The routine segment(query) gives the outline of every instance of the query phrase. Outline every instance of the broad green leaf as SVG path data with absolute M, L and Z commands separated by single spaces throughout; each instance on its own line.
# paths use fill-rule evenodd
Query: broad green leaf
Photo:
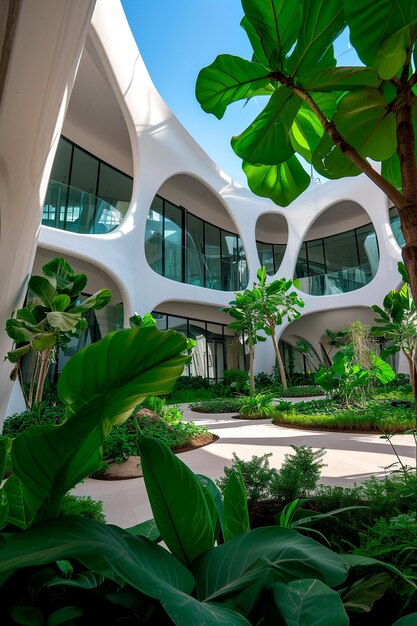
M 349 610 L 364 612 L 370 612 L 375 602 L 380 599 L 391 585 L 393 580 L 393 575 L 383 572 L 356 580 L 349 586 L 347 590 L 342 593 L 343 605 Z
M 296 115 L 302 103 L 301 99 L 293 94 L 291 90 L 285 87 L 279 87 L 271 97 L 267 105 L 246 130 L 239 135 L 232 138 L 231 143 L 233 149 L 238 156 L 247 162 L 253 164 L 274 165 L 287 161 L 294 153 L 289 134 Z
M 291 529 L 275 527 L 257 528 L 248 533 L 244 533 L 222 545 L 207 551 L 193 564 L 193 571 L 196 577 L 197 594 L 200 599 L 204 599 L 218 592 L 224 587 L 239 579 L 258 559 L 266 558 L 279 569 L 283 581 L 287 582 L 300 578 L 318 578 L 330 586 L 340 585 L 347 577 L 347 564 L 343 558 L 312 539 L 303 536 Z
M 208 477 L 204 475 L 198 474 L 194 474 L 200 482 L 203 487 L 206 496 L 206 500 L 208 500 L 207 496 L 206 491 L 211 495 L 216 508 L 217 514 L 217 519 L 213 512 L 211 513 L 212 517 L 213 528 L 215 529 L 215 534 L 216 540 L 218 535 L 216 525 L 217 527 L 217 520 L 220 527 L 218 530 L 222 530 L 223 508 L 223 501 L 222 496 L 220 491 L 213 480 Z M 210 509 L 209 501 L 208 503 Z
M 410 614 L 401 618 L 395 622 L 392 626 L 416 626 L 417 622 L 417 612 Z
M 285 624 L 293 626 L 321 626 L 328 624 L 334 626 L 349 626 L 349 620 L 338 592 L 331 589 L 320 580 L 310 579 L 291 581 L 288 585 L 278 582 L 271 587 L 274 603 L 278 610 L 275 619 L 283 618 Z
M 9 507 L 8 514 L 8 523 L 19 528 L 24 529 L 28 527 L 34 518 L 35 512 L 29 508 L 24 499 L 22 491 L 22 485 L 18 478 L 13 473 L 7 480 L 3 488 L 6 495 Z
M 36 351 L 44 351 L 49 349 L 53 347 L 56 343 L 57 337 L 55 333 L 45 332 L 37 335 L 31 342 L 31 347 Z M 57 313 L 58 316 L 63 314 Z
M 309 92 L 351 91 L 365 88 L 378 89 L 382 82 L 376 71 L 371 68 L 356 66 L 347 66 L 322 69 L 313 69 L 297 76 L 295 82 L 296 86 L 301 88 Z
M 7 462 L 8 455 L 9 455 L 11 447 L 11 438 L 7 436 L 0 435 L 0 484 L 2 482 Z
M 362 171 L 346 157 L 336 146 L 327 134 L 325 133 L 316 148 L 313 155 L 312 164 L 315 170 L 320 174 L 330 179 L 337 179 L 350 176 L 358 176 Z
M 30 344 L 26 345 L 8 352 L 7 354 L 7 358 L 11 363 L 15 363 L 23 357 L 21 356 L 23 356 L 28 353 L 31 347 Z
M 371 354 L 371 362 L 373 367 L 372 371 L 375 376 L 382 384 L 386 384 L 394 380 L 396 376 L 395 372 L 389 364 L 375 354 Z
M 344 0 L 345 15 L 350 31 L 350 35 L 352 43 L 363 63 L 377 69 L 381 77 L 388 80 L 395 76 L 403 68 L 416 36 L 417 28 L 417 5 L 414 1 L 406 0 L 361 0 Z
M 323 128 L 315 113 L 307 107 L 302 106 L 297 114 L 290 131 L 290 139 L 294 150 L 311 164 L 313 154 L 324 132 Z
M 52 327 L 57 329 L 63 332 L 67 332 L 75 329 L 80 319 L 80 314 L 70 313 L 58 311 L 50 311 L 46 315 L 48 322 Z
M 244 483 L 241 473 L 237 471 L 232 471 L 228 478 L 225 486 L 223 506 L 223 532 L 224 540 L 228 541 L 239 535 L 250 531 L 248 509 L 246 489 Z
M 395 152 L 397 143 L 396 138 L 396 127 L 395 114 L 388 111 L 386 103 L 381 93 L 371 89 L 366 89 L 346 94 L 339 102 L 337 111 L 334 117 L 334 122 L 338 130 L 345 140 L 355 148 L 361 156 L 380 161 L 386 160 Z
M 47 622 L 47 626 L 57 626 L 66 625 L 73 623 L 69 620 L 82 616 L 84 612 L 81 608 L 74 606 L 64 606 L 51 613 L 48 618 Z
M 57 514 L 63 495 L 80 481 L 98 468 L 102 459 L 101 450 L 103 442 L 113 425 L 121 423 L 130 416 L 134 408 L 148 396 L 169 393 L 190 357 L 182 353 L 187 343 L 185 337 L 173 331 L 161 332 L 155 328 L 141 328 L 110 333 L 103 339 L 77 353 L 62 370 L 58 385 L 59 398 L 67 405 L 68 420 L 59 426 L 52 425 L 33 427 L 16 437 L 12 450 L 12 462 L 14 473 L 14 480 L 19 479 L 24 503 L 40 520 Z
M 28 306 L 18 310 L 16 314 L 17 319 L 27 322 L 30 325 L 35 326 L 45 319 L 45 308 L 39 305 L 33 306 L 32 304 Z
M 202 553 L 212 547 L 214 543 L 214 531 L 208 506 L 200 483 L 189 468 L 161 441 L 149 437 L 141 436 L 139 443 L 143 475 L 154 518 L 162 537 L 172 554 L 187 566 Z
M 8 319 L 6 322 L 6 331 L 9 337 L 16 342 L 28 342 L 32 341 L 39 331 L 34 332 L 26 327 L 25 323 L 14 319 Z
M 336 63 L 333 52 L 333 43 L 345 26 L 345 22 L 343 10 L 343 0 L 302 0 L 302 20 L 295 48 L 287 62 L 286 69 L 293 76 L 320 67 L 327 69 L 334 67 Z
M 73 275 L 72 281 L 65 286 L 61 287 L 60 292 L 67 294 L 71 297 L 72 300 L 77 300 L 79 295 L 83 292 L 86 285 L 87 285 L 88 279 L 85 274 Z
M 7 495 L 4 489 L 2 489 L 4 488 L 0 489 L 0 529 L 7 525 L 9 516 L 9 504 L 8 500 Z
M 267 53 L 264 47 L 264 42 L 260 34 L 246 16 L 244 16 L 240 23 L 241 26 L 245 31 L 247 35 L 254 52 L 254 57 L 259 63 L 268 68 L 269 66 L 269 60 L 267 56 Z
M 381 172 L 382 176 L 396 188 L 400 191 L 402 190 L 402 182 L 400 164 L 398 156 L 395 151 L 390 157 L 382 162 Z
M 56 578 L 47 583 L 47 587 L 61 586 L 70 587 L 75 587 L 85 589 L 94 589 L 103 583 L 104 579 L 102 575 L 95 574 L 89 571 L 84 572 L 74 576 L 70 579 Z
M 252 26 L 253 30 L 257 33 L 261 42 L 263 52 L 262 56 L 267 62 L 268 67 L 275 70 L 281 70 L 286 56 L 296 41 L 297 35 L 301 22 L 301 2 L 297 0 L 288 1 L 282 0 L 242 0 L 242 5 L 246 18 Z M 253 37 L 249 37 L 258 58 L 259 47 L 253 46 Z
M 70 297 L 66 294 L 62 294 L 55 297 L 52 302 L 52 310 L 55 311 L 59 311 L 61 312 L 66 310 L 70 303 Z
M 31 606 L 14 606 L 11 611 L 11 616 L 13 620 L 13 623 L 22 626 L 44 626 L 44 616 L 43 612 L 39 609 L 35 607 Z
M 42 266 L 42 273 L 49 278 L 55 279 L 57 287 L 63 286 L 59 283 L 59 279 L 63 279 L 65 283 L 72 282 L 74 277 L 74 272 L 68 263 L 62 258 L 57 257 Z
M 53 308 L 53 301 L 58 295 L 56 290 L 48 279 L 41 276 L 32 276 L 29 281 L 28 286 L 29 290 L 33 292 L 39 299 L 43 305 L 51 309 Z
M 196 98 L 205 112 L 214 114 L 218 119 L 222 118 L 228 105 L 236 101 L 249 98 L 256 94 L 261 89 L 267 87 L 270 82 L 269 70 L 258 63 L 253 63 L 236 56 L 228 55 L 219 55 L 211 65 L 201 70 L 198 76 L 196 84 Z
M 112 292 L 108 289 L 102 289 L 93 295 L 85 299 L 81 304 L 71 308 L 71 313 L 78 314 L 83 313 L 91 309 L 97 310 L 102 308 L 110 302 L 112 297 Z
M 307 174 L 295 155 L 294 155 L 284 163 L 272 166 L 262 165 L 253 165 L 245 162 L 241 163 L 248 180 L 248 185 L 252 192 L 261 197 L 267 197 L 280 206 L 287 206 L 307 189 L 310 183 L 310 176 Z
M 133 526 L 126 529 L 130 533 L 135 536 L 141 536 L 146 538 L 153 542 L 157 543 L 161 540 L 161 536 L 157 526 L 154 519 L 151 519 Z

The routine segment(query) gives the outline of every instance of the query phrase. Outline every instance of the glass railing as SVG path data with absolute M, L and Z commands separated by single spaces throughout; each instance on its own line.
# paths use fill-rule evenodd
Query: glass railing
M 331 295 L 347 293 L 358 289 L 366 285 L 373 279 L 375 272 L 373 272 L 369 263 L 358 266 L 345 268 L 338 271 L 317 275 L 295 279 L 295 285 L 302 291 L 311 295 Z
M 44 204 L 42 218 L 42 225 L 82 234 L 105 234 L 116 228 L 123 220 L 125 213 L 102 199 L 86 192 L 50 179 Z
M 246 260 L 242 258 L 226 258 L 215 255 L 204 254 L 193 248 L 188 248 L 168 241 L 161 238 L 146 241 L 146 256 L 151 269 L 169 279 L 188 284 L 213 289 L 227 291 L 238 291 L 247 287 L 248 275 Z

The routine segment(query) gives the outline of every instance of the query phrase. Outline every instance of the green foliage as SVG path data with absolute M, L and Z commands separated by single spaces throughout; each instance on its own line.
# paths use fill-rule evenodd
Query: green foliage
M 285 389 L 281 387 L 274 387 L 274 391 L 276 396 L 283 397 L 304 397 L 317 396 L 324 395 L 323 388 L 318 385 L 303 385 L 301 386 L 292 386 Z
M 247 372 L 242 370 L 238 370 L 226 369 L 224 372 L 224 377 L 223 381 L 224 385 L 230 387 L 234 392 L 238 393 L 242 393 L 248 390 L 249 384 L 249 376 Z
M 63 498 L 59 514 L 66 517 L 76 515 L 90 519 L 96 520 L 105 523 L 105 517 L 103 511 L 103 502 L 95 500 L 89 496 L 78 496 L 71 494 L 66 494 Z
M 219 399 L 203 401 L 194 403 L 190 405 L 191 410 L 198 412 L 207 413 L 237 413 L 240 409 L 240 400 L 237 398 L 219 398 Z
M 268 417 L 272 415 L 274 408 L 271 402 L 273 395 L 265 393 L 261 393 L 254 396 L 241 396 L 239 399 L 239 416 L 255 419 Z
M 156 321 L 150 313 L 146 313 L 143 318 L 137 313 L 129 318 L 129 324 L 131 328 L 150 327 L 156 326 Z
M 3 434 L 14 437 L 25 431 L 31 426 L 36 423 L 43 424 L 59 424 L 63 422 L 65 417 L 65 408 L 63 404 L 50 405 L 46 404 L 43 408 L 39 421 L 39 415 L 36 414 L 36 408 L 31 410 L 27 410 L 19 414 L 16 414 L 7 418 L 6 419 L 3 426 Z
M 42 400 L 43 389 L 49 365 L 57 350 L 66 346 L 73 337 L 78 337 L 89 326 L 83 316 L 87 311 L 100 309 L 110 302 L 112 295 L 110 290 L 102 289 L 79 304 L 80 296 L 87 283 L 87 277 L 83 274 L 76 275 L 68 263 L 63 258 L 55 258 L 42 267 L 43 276 L 31 276 L 28 287 L 33 296 L 27 305 L 16 312 L 6 323 L 6 331 L 9 336 L 19 347 L 8 352 L 6 358 L 16 365 L 12 376 L 18 376 L 21 357 L 33 351 L 36 365 L 26 400 L 28 408 L 32 407 L 34 390 L 36 404 Z
M 249 532 L 250 528 L 249 523 L 248 505 L 246 491 L 242 474 L 235 470 L 231 472 L 226 480 L 224 488 L 224 494 L 222 526 L 224 541 L 228 541 L 243 533 Z
M 272 452 L 261 456 L 252 456 L 251 461 L 245 461 L 237 456 L 236 453 L 232 453 L 232 466 L 224 468 L 224 477 L 219 478 L 215 483 L 223 493 L 228 479 L 233 472 L 237 471 L 242 475 L 246 490 L 249 506 L 253 505 L 256 501 L 270 498 L 270 486 L 275 479 L 277 472 L 274 468 L 270 468 L 269 459 L 272 455 Z

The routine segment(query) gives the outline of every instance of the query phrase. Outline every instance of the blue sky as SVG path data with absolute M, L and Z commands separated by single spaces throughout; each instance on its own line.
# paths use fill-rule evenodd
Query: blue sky
M 241 101 L 229 106 L 222 121 L 204 112 L 195 99 L 195 82 L 200 69 L 211 63 L 218 54 L 227 53 L 250 59 L 252 51 L 245 33 L 239 24 L 243 14 L 240 0 L 122 0 L 122 4 L 140 51 L 154 84 L 167 104 L 183 125 L 216 163 L 229 175 L 239 183 L 246 185 L 246 179 L 241 168 L 241 161 L 234 153 L 230 145 L 230 138 L 242 132 L 263 108 L 266 101 L 262 98 L 251 99 L 245 107 Z M 348 48 L 348 34 L 342 36 L 336 47 L 339 65 L 357 64 L 356 57 Z

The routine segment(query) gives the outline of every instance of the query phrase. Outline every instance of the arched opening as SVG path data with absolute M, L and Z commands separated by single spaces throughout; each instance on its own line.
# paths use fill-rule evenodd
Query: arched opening
M 278 271 L 285 253 L 288 239 L 288 226 L 286 218 L 282 215 L 274 213 L 267 213 L 259 217 L 256 227 L 256 241 L 260 266 L 266 266 L 267 274 L 271 276 L 275 275 Z
M 376 274 L 379 263 L 379 254 L 378 243 L 374 227 L 365 210 L 358 203 L 346 200 L 333 205 L 322 213 L 315 221 L 311 227 L 301 247 L 297 261 L 295 272 L 295 277 L 298 281 L 300 290 L 311 295 L 329 295 L 340 294 L 356 290 L 368 284 Z
M 148 263 L 155 272 L 172 280 L 192 285 L 225 291 L 236 291 L 247 287 L 248 274 L 244 247 L 233 221 L 218 197 L 202 183 L 189 175 L 179 174 L 168 179 L 160 188 L 151 205 L 148 215 L 145 234 L 145 252 Z

